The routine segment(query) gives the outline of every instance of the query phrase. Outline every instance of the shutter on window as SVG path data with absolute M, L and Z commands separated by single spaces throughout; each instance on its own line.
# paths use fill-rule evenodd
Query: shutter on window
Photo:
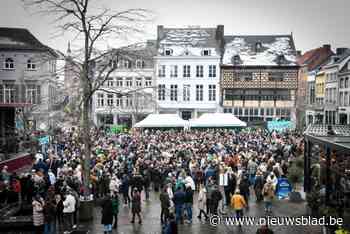
M 41 86 L 37 86 L 37 95 L 36 100 L 35 100 L 37 104 L 41 104 Z

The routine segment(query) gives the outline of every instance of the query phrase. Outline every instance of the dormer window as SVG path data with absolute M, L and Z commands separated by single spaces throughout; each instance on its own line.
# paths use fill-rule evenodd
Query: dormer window
M 203 50 L 202 53 L 203 56 L 210 56 L 211 55 L 211 51 L 209 50 Z
M 171 49 L 166 49 L 165 52 L 166 57 L 167 56 L 171 56 L 173 54 L 173 50 Z
M 27 69 L 30 70 L 36 70 L 36 65 L 32 59 L 28 59 L 27 62 Z
M 261 42 L 257 42 L 255 45 L 255 51 L 258 52 L 260 51 L 262 47 L 262 43 Z
M 7 69 L 14 69 L 14 60 L 11 58 L 7 58 L 5 59 L 4 68 Z
M 283 54 L 279 54 L 277 57 L 277 64 L 280 65 L 284 63 L 285 62 L 285 58 Z
M 241 61 L 240 58 L 240 56 L 238 55 L 234 55 L 232 59 L 233 65 L 239 65 Z
M 145 67 L 145 62 L 142 60 L 138 59 L 137 61 L 136 59 L 136 68 L 140 69 Z

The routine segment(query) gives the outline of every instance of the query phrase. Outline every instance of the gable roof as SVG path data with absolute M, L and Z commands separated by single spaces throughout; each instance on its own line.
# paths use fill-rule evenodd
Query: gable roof
M 211 50 L 212 56 L 219 55 L 220 48 L 220 44 L 216 38 L 217 32 L 217 28 L 188 27 L 189 28 L 162 28 L 161 33 L 158 33 L 158 54 L 163 54 L 165 49 L 173 49 L 173 56 L 189 55 L 200 56 L 203 49 L 207 48 L 215 50 Z
M 318 69 L 323 65 L 329 62 L 330 57 L 334 55 L 333 51 L 329 47 L 325 46 L 313 49 L 306 52 L 298 59 L 298 63 L 300 66 L 305 65 L 307 66 L 309 71 L 312 71 Z
M 294 66 L 298 65 L 296 59 L 296 51 L 292 35 L 236 35 L 232 36 L 225 36 L 225 50 L 223 58 L 223 65 L 234 65 L 234 59 L 234 58 L 238 58 L 238 64 L 235 65 L 248 66 Z
M 24 50 L 35 51 L 48 51 L 53 54 L 53 55 L 58 56 L 56 52 L 54 50 L 43 44 L 28 30 L 23 28 L 12 28 L 0 27 L 0 50 L 3 51 Z

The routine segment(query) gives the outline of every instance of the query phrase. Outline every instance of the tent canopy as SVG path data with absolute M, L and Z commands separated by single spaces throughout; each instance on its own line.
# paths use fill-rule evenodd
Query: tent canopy
M 182 119 L 176 114 L 149 114 L 145 119 L 135 124 L 134 127 L 139 128 L 164 128 L 179 127 L 184 128 L 182 127 L 188 126 L 188 121 L 186 121 Z
M 233 114 L 229 113 L 205 113 L 198 118 L 196 119 L 190 120 L 190 126 L 193 127 L 245 127 L 248 125 L 247 124 L 234 116 Z

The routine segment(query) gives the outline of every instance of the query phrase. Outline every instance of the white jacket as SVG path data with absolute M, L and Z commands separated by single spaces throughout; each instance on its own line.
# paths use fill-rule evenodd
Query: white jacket
M 64 213 L 73 213 L 75 211 L 76 201 L 74 196 L 70 194 L 69 193 L 66 197 L 66 198 L 63 202 L 64 207 L 63 212 Z

